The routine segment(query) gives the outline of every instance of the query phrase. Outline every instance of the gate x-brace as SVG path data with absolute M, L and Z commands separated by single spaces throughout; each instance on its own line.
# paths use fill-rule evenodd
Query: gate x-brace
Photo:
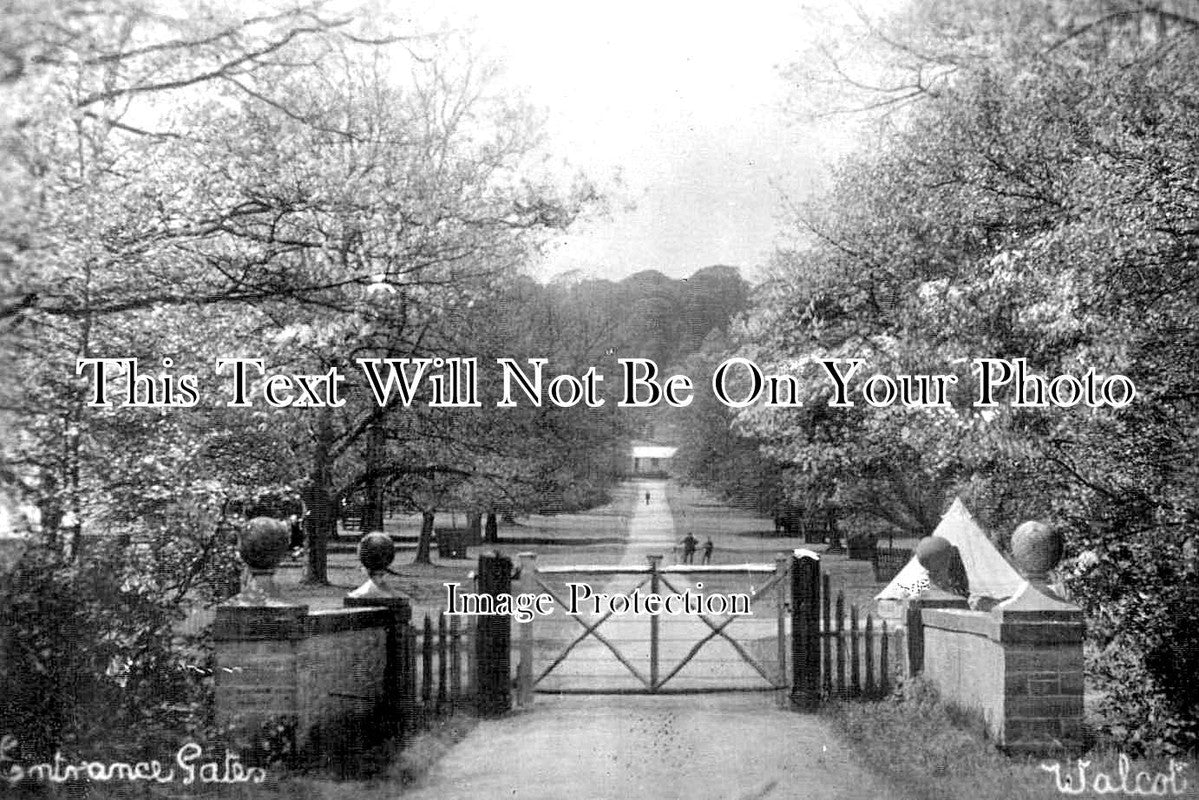
M 649 614 L 649 675 L 644 674 L 621 650 L 618 644 L 598 630 L 615 612 L 610 610 L 591 620 L 578 613 L 569 614 L 583 629 L 537 672 L 534 667 L 534 622 L 522 623 L 518 631 L 519 659 L 517 674 L 517 701 L 524 706 L 531 702 L 534 691 L 596 694 L 619 693 L 688 693 L 718 691 L 772 691 L 789 688 L 787 633 L 786 626 L 792 589 L 790 577 L 792 557 L 781 554 L 774 564 L 709 565 L 699 566 L 690 565 L 660 566 L 661 555 L 647 555 L 647 565 L 580 565 L 537 568 L 535 553 L 521 553 L 520 591 L 550 594 L 560 609 L 569 613 L 569 606 L 556 588 L 546 583 L 545 577 L 579 575 L 642 576 L 641 582 L 621 592 L 627 594 L 648 586 L 650 595 L 683 594 L 670 578 L 674 576 L 700 577 L 705 575 L 758 574 L 770 576 L 763 585 L 751 593 L 751 597 L 760 597 L 771 591 L 777 594 L 777 669 L 769 669 L 761 663 L 726 629 L 739 617 L 731 616 L 719 621 L 704 613 L 693 615 L 705 624 L 707 631 L 676 664 L 664 671 L 661 662 L 661 620 L 659 614 Z M 623 667 L 637 679 L 637 685 L 627 688 L 580 685 L 546 689 L 540 685 L 588 637 L 600 642 Z M 756 685 L 711 685 L 698 688 L 667 686 L 707 643 L 718 638 L 728 643 L 744 663 L 748 664 L 762 680 Z

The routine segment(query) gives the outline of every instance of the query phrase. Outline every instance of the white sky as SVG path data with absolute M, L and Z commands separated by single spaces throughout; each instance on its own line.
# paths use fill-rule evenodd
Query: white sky
M 504 63 L 507 78 L 547 113 L 547 148 L 609 189 L 620 175 L 609 217 L 586 220 L 551 251 L 534 272 L 544 278 L 575 268 L 590 276 L 618 279 L 641 269 L 657 269 L 673 277 L 683 277 L 704 266 L 720 263 L 740 267 L 747 278 L 767 259 L 779 230 L 780 189 L 796 196 L 808 189 L 833 149 L 842 149 L 837 128 L 827 126 L 817 133 L 793 125 L 781 111 L 789 89 L 777 68 L 794 60 L 814 34 L 800 2 L 696 3 L 626 2 L 487 2 L 483 0 L 439 0 L 427 14 L 472 31 L 488 53 Z

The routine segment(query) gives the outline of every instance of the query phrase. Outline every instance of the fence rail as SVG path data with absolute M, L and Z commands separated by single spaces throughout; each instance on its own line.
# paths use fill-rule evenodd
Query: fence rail
M 848 628 L 844 591 L 838 590 L 835 601 L 830 590 L 829 576 L 822 576 L 821 641 L 821 689 L 826 697 L 877 699 L 888 694 L 901 667 L 898 656 L 902 653 L 903 633 L 889 626 L 886 621 L 875 622 L 873 615 L 866 614 L 863 624 L 857 605 L 850 605 L 848 611 Z
M 473 644 L 476 635 L 472 624 L 462 624 L 460 617 L 442 613 L 435 618 L 427 613 L 421 622 L 404 627 L 401 671 L 403 684 L 405 732 L 425 727 L 436 717 L 452 714 L 475 696 Z
M 671 574 L 717 575 L 722 574 L 773 574 L 776 570 L 775 565 L 755 563 L 739 564 L 700 565 L 678 564 L 653 568 L 649 565 L 626 564 L 620 565 L 580 565 L 558 566 L 537 566 L 537 573 L 543 575 L 599 574 L 622 575 L 650 574 L 652 572 Z
M 819 694 L 827 698 L 870 699 L 886 696 L 900 674 L 905 643 L 904 632 L 846 602 L 843 591 L 832 592 L 828 574 L 822 574 L 819 616 L 819 655 L 817 663 Z M 474 618 L 442 614 L 426 615 L 403 630 L 402 664 L 405 731 L 426 727 L 436 717 L 452 714 L 477 697 Z M 524 646 L 559 644 L 557 635 L 530 639 Z M 643 575 L 649 567 L 626 566 L 603 571 Z M 540 573 L 569 571 L 552 567 L 540 569 Z M 521 645 L 514 637 L 511 646 L 515 652 Z M 724 571 L 745 571 L 745 564 Z M 769 571 L 755 565 L 760 573 Z

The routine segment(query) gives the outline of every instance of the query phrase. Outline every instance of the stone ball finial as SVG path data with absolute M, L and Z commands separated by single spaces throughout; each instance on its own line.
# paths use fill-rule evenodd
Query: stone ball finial
M 1044 523 L 1037 521 L 1027 521 L 1018 526 L 1012 534 L 1009 547 L 1014 560 L 1027 579 L 1044 579 L 1047 573 L 1057 565 L 1063 555 L 1064 543 L 1062 535 Z
M 242 561 L 250 568 L 241 592 L 225 603 L 231 606 L 262 607 L 295 606 L 282 598 L 274 582 L 274 572 L 289 550 L 290 538 L 290 526 L 282 520 L 260 515 L 248 521 L 239 536 L 238 551 Z
M 954 545 L 944 538 L 937 536 L 927 536 L 918 543 L 915 554 L 918 562 L 928 571 L 930 582 L 937 588 L 965 597 L 969 595 L 969 584 L 960 553 Z
M 288 525 L 280 520 L 268 517 L 255 517 L 248 522 L 239 539 L 238 551 L 241 558 L 252 570 L 274 570 L 288 553 L 290 541 L 290 530 Z
M 922 567 L 931 572 L 950 558 L 953 547 L 949 541 L 939 536 L 926 536 L 918 542 L 915 553 L 916 558 Z
M 410 618 L 411 599 L 401 591 L 389 585 L 387 578 L 387 569 L 394 560 L 396 549 L 393 541 L 390 536 L 380 531 L 374 531 L 364 535 L 359 542 L 358 549 L 359 559 L 367 573 L 367 578 L 361 585 L 348 594 L 345 601 L 347 605 L 385 605 L 395 608 L 406 609 L 401 613 L 405 620 Z
M 382 532 L 371 532 L 363 536 L 359 543 L 358 550 L 359 559 L 368 573 L 378 572 L 386 569 L 395 559 L 395 546 L 391 537 Z

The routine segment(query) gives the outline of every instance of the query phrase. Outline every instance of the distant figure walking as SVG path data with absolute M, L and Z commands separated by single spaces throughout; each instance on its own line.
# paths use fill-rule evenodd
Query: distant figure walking
M 683 551 L 683 563 L 693 563 L 694 555 L 699 541 L 689 532 L 682 541 Z
M 650 504 L 651 493 L 647 491 L 645 494 L 645 500 L 646 506 Z
M 703 546 L 702 563 L 706 565 L 710 563 L 714 547 L 713 543 L 710 537 L 706 539 L 706 540 Z

